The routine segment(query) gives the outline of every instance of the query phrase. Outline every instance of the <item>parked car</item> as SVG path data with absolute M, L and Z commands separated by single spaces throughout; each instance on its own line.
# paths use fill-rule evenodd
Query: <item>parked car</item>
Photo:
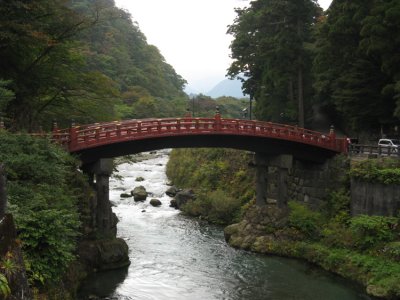
M 395 139 L 380 139 L 378 142 L 378 146 L 388 148 L 392 148 L 393 152 L 398 152 L 398 148 L 400 147 L 400 141 Z

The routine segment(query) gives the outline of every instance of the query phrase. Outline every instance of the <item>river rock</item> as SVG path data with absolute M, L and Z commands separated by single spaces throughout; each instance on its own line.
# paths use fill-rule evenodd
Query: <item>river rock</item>
M 178 193 L 176 192 L 179 192 L 179 189 L 174 186 L 172 186 L 165 192 L 168 196 L 172 197 L 176 197 L 174 196 Z
M 128 256 L 128 246 L 124 240 L 120 238 L 113 238 L 115 239 L 94 240 L 90 241 L 90 240 L 82 242 L 79 246 L 78 252 L 79 256 L 85 263 L 88 266 L 95 270 L 106 270 L 115 269 L 127 266 L 131 263 Z
M 137 186 L 139 187 L 135 187 L 131 192 L 132 197 L 133 196 L 135 201 L 145 201 L 147 197 L 147 193 L 146 189 L 142 186 Z
M 127 198 L 132 197 L 132 194 L 125 193 L 121 193 L 120 196 L 120 198 Z
M 176 208 L 178 208 L 178 209 L 189 201 L 191 201 L 195 200 L 195 195 L 192 189 L 186 189 L 181 191 L 180 191 L 176 194 L 175 198 L 176 204 Z
M 154 198 L 150 200 L 150 205 L 151 205 L 155 207 L 160 206 L 162 204 L 160 200 L 158 199 L 154 199 Z
M 171 199 L 170 203 L 170 207 L 177 208 L 178 208 L 177 205 L 177 203 L 175 199 Z
M 140 182 L 146 180 L 142 177 L 140 176 L 136 178 L 135 181 Z

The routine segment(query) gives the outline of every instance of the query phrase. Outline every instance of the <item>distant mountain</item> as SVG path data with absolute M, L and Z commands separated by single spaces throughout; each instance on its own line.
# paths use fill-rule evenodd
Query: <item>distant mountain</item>
M 248 98 L 248 96 L 243 94 L 241 87 L 242 87 L 242 82 L 238 79 L 231 80 L 229 79 L 225 79 L 219 83 L 205 95 L 209 96 L 213 98 L 216 98 L 224 96 L 229 96 L 237 98 Z
M 197 90 L 188 85 L 186 85 L 184 89 L 184 91 L 187 95 L 191 96 L 196 95 L 201 93 Z

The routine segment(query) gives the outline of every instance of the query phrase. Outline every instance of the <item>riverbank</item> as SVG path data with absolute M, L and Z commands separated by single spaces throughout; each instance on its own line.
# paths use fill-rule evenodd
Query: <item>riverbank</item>
M 165 174 L 165 167 L 169 156 L 158 150 L 155 157 L 135 163 L 118 165 L 118 178 L 114 177 L 110 182 L 110 199 L 116 205 L 112 208 L 120 220 L 118 227 L 118 236 L 126 240 L 129 246 L 132 264 L 126 269 L 98 273 L 84 281 L 79 300 L 97 296 L 101 299 L 126 299 L 131 298 L 146 299 L 175 299 L 179 300 L 198 299 L 263 300 L 266 296 L 275 300 L 297 299 L 302 300 L 314 299 L 335 300 L 364 300 L 369 298 L 356 287 L 335 276 L 302 262 L 291 259 L 260 255 L 246 251 L 238 250 L 228 245 L 224 239 L 222 226 L 210 224 L 204 220 L 185 216 L 179 211 L 169 206 L 171 199 L 165 192 L 170 188 L 168 179 Z M 151 195 L 144 201 L 134 201 L 133 197 L 125 198 L 119 196 L 142 184 Z M 156 207 L 151 206 L 150 201 L 153 197 L 159 199 L 163 205 Z
M 241 222 L 226 227 L 224 231 L 227 242 L 233 247 L 248 250 L 259 253 L 303 259 L 320 267 L 350 280 L 355 281 L 364 286 L 368 294 L 377 297 L 388 299 L 398 299 L 400 295 L 400 266 L 398 259 L 374 255 L 367 251 L 355 251 L 356 246 L 345 248 L 334 247 L 327 242 L 327 237 L 307 236 L 306 232 L 289 225 L 291 215 L 271 204 L 263 208 L 254 206 L 249 209 Z M 340 232 L 333 234 L 338 239 L 342 238 L 344 243 L 352 243 L 349 237 Z M 390 251 L 389 248 L 382 248 L 382 251 Z M 301 222 L 308 222 L 304 218 Z
M 261 253 L 304 259 L 325 269 L 364 286 L 369 295 L 393 300 L 400 297 L 400 245 L 399 218 L 378 216 L 352 216 L 350 212 L 351 206 L 349 177 L 342 171 L 343 181 L 342 188 L 330 191 L 318 207 L 311 209 L 306 202 L 292 201 L 287 209 L 280 209 L 272 200 L 263 210 L 253 206 L 254 200 L 243 203 L 236 211 L 236 219 L 230 219 L 236 224 L 226 227 L 225 234 L 227 241 L 234 247 Z M 175 156 L 185 165 L 184 170 L 176 175 L 175 167 L 170 169 L 169 176 L 172 181 L 182 182 L 184 188 L 193 187 L 184 185 L 194 183 L 194 191 L 206 189 L 199 180 L 194 182 L 187 178 L 195 170 L 200 178 L 205 177 L 202 182 L 207 182 L 208 175 L 207 170 L 212 166 L 236 165 L 242 163 L 235 170 L 229 169 L 230 177 L 214 168 L 213 178 L 217 178 L 220 198 L 235 197 L 233 190 L 237 189 L 237 182 L 232 180 L 232 175 L 241 174 L 242 178 L 250 178 L 255 175 L 248 171 L 248 162 L 242 161 L 243 154 L 230 151 L 213 153 L 214 150 L 203 150 L 199 153 L 179 150 L 179 154 L 172 155 L 169 164 L 174 165 Z M 183 207 L 183 212 L 213 221 L 209 216 L 210 201 L 201 197 Z M 242 195 L 254 195 L 254 183 L 243 191 Z M 385 179 L 396 173 L 383 170 L 381 177 Z M 214 159 L 202 164 L 204 156 Z

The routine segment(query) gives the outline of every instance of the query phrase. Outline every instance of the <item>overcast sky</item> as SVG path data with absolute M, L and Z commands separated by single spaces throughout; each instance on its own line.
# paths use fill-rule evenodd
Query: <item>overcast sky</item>
M 144 33 L 149 44 L 155 45 L 164 57 L 167 63 L 171 64 L 178 74 L 188 81 L 189 86 L 199 92 L 206 93 L 222 80 L 225 79 L 226 71 L 231 61 L 229 57 L 230 51 L 229 47 L 232 37 L 226 34 L 227 26 L 232 24 L 236 15 L 233 8 L 248 6 L 249 0 L 124 0 L 115 0 L 117 6 L 129 11 L 134 21 L 138 22 L 140 30 Z M 329 6 L 331 0 L 319 0 L 320 5 L 325 9 Z

